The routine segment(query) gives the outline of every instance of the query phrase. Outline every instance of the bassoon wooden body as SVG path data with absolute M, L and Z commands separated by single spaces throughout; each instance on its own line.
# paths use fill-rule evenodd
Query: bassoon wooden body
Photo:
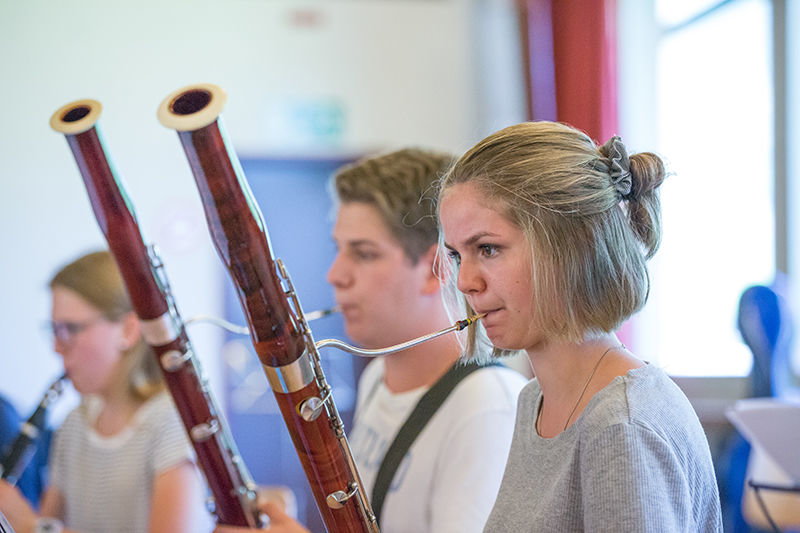
M 225 93 L 218 87 L 208 83 L 184 88 L 168 96 L 161 104 L 158 114 L 162 124 L 177 131 L 199 189 L 213 241 L 234 282 L 249 325 L 252 340 L 294 443 L 325 525 L 330 532 L 378 532 L 377 524 L 360 482 L 339 415 L 320 365 L 317 350 L 293 288 L 280 261 L 273 258 L 266 226 L 235 154 L 228 142 L 219 116 L 225 101 Z
M 103 107 L 95 100 L 81 100 L 65 105 L 53 114 L 50 122 L 53 129 L 64 134 L 76 160 L 98 223 L 121 272 L 136 312 L 141 322 L 144 338 L 156 354 L 169 391 L 172 396 L 213 496 L 213 511 L 219 524 L 249 527 L 261 525 L 261 517 L 256 508 L 255 486 L 237 450 L 224 420 L 213 398 L 190 343 L 170 290 L 160 258 L 153 247 L 146 246 L 131 204 L 107 156 L 96 123 Z

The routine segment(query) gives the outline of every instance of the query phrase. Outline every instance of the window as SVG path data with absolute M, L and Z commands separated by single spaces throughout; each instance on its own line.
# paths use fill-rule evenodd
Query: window
M 751 284 L 771 284 L 775 270 L 775 238 L 773 192 L 773 94 L 771 64 L 771 4 L 765 0 L 742 0 L 725 2 L 656 0 L 656 21 L 661 30 L 655 44 L 655 114 L 641 120 L 653 120 L 652 134 L 657 152 L 665 157 L 672 173 L 662 191 L 664 238 L 661 249 L 650 265 L 653 285 L 649 304 L 639 320 L 636 338 L 638 350 L 674 375 L 695 376 L 707 375 L 728 376 L 745 375 L 750 371 L 752 356 L 740 337 L 736 325 L 739 295 Z

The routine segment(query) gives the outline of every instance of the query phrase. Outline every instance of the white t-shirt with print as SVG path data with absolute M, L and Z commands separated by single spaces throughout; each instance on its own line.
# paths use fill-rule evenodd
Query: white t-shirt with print
M 497 495 L 507 459 L 515 421 L 517 397 L 527 380 L 515 370 L 502 367 L 488 367 L 473 372 L 459 383 L 415 440 L 396 472 L 385 498 L 380 525 L 382 533 L 465 533 L 482 531 Z M 350 436 L 352 450 L 367 495 L 371 498 L 376 476 L 384 456 L 400 428 L 428 388 L 421 388 L 394 395 L 383 384 L 384 362 L 378 358 L 367 367 L 361 377 L 354 426 Z

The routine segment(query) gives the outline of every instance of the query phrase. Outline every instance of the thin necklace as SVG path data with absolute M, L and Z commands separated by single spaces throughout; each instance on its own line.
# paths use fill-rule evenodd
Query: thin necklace
M 578 399 L 571 411 L 565 423 L 565 425 L 562 431 L 566 430 L 571 419 L 585 394 L 591 381 L 598 369 L 601 363 L 607 354 L 614 349 L 625 348 L 625 344 L 619 344 L 621 345 L 612 346 L 606 349 L 596 363 L 584 386 Z M 539 422 L 541 418 L 541 409 L 543 402 L 540 406 L 540 411 L 537 416 L 536 425 L 536 430 L 539 435 L 541 435 L 539 428 Z

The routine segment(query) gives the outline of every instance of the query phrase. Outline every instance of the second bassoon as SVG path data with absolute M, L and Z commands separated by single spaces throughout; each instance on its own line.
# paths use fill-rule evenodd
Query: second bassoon
M 146 247 L 132 207 L 107 155 L 96 123 L 102 111 L 100 103 L 94 100 L 80 100 L 65 105 L 52 115 L 50 125 L 57 131 L 64 134 L 76 160 L 98 223 L 117 263 L 142 326 L 143 336 L 156 354 L 169 391 L 172 396 L 213 496 L 214 513 L 219 524 L 239 526 L 256 526 L 262 524 L 261 516 L 256 507 L 255 486 L 236 448 L 227 426 L 204 378 L 171 293 L 160 258 L 153 247 Z

